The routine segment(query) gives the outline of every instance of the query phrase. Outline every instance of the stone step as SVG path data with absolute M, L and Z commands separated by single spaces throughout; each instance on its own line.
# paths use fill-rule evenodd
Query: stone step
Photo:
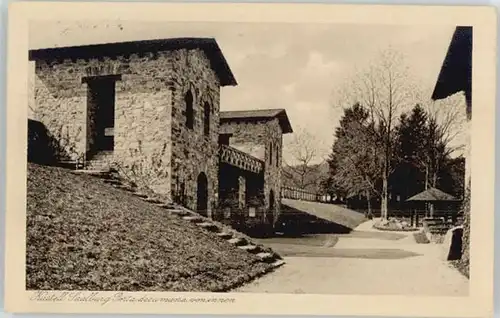
M 179 210 L 175 208 L 177 207 L 171 204 L 160 202 L 162 203 L 157 203 L 158 207 L 166 209 L 170 209 Z
M 219 230 L 218 226 L 212 223 L 208 222 L 202 222 L 197 224 L 198 226 L 212 232 L 218 232 Z
M 280 259 L 275 261 L 272 264 L 273 267 L 275 268 L 283 266 L 285 263 L 285 261 Z
M 113 158 L 112 154 L 100 153 L 96 153 L 98 154 L 90 155 L 92 156 L 86 158 L 88 162 L 89 161 L 93 161 L 106 160 L 111 160 Z
M 158 204 L 165 203 L 157 199 L 149 197 L 145 197 L 144 200 L 145 201 L 149 203 Z
M 188 216 L 190 214 L 187 212 L 182 210 L 174 209 L 167 209 L 167 213 L 169 213 L 173 215 L 176 215 L 184 217 L 184 216 Z
M 111 152 L 111 154 L 103 153 L 98 153 L 89 158 L 88 158 L 87 162 L 91 163 L 96 162 L 104 162 L 108 164 L 113 160 L 113 156 Z
M 234 237 L 236 238 L 229 239 L 228 242 L 233 245 L 238 246 L 242 246 L 247 244 L 246 240 L 242 238 L 238 237 Z
M 259 251 L 260 249 L 259 247 L 255 245 L 250 244 L 248 245 L 239 246 L 237 247 L 243 250 L 247 251 L 251 253 L 255 253 Z
M 114 179 L 107 179 L 103 181 L 105 182 L 104 183 L 110 184 L 113 185 L 122 185 L 122 182 L 120 180 Z
M 266 262 L 270 262 L 275 260 L 276 259 L 274 255 L 272 253 L 266 252 L 260 252 L 262 253 L 258 253 L 257 256 L 261 261 Z
M 91 165 L 102 164 L 109 165 L 112 163 L 106 158 L 95 158 L 97 159 L 92 159 L 87 161 L 87 165 Z
M 87 163 L 86 166 L 88 168 L 97 170 L 104 169 L 109 169 L 111 165 L 103 163 Z
M 233 237 L 233 234 L 229 232 L 220 232 L 222 233 L 217 233 L 217 235 L 223 239 L 226 239 L 227 240 Z
M 72 170 L 72 173 L 79 174 L 92 175 L 94 176 L 109 175 L 109 170 L 105 169 L 78 169 L 76 170 Z
M 203 219 L 199 217 L 195 216 L 184 216 L 183 219 L 190 222 L 195 223 L 199 223 L 203 222 Z
M 128 186 L 124 185 L 120 185 L 116 184 L 117 185 L 113 185 L 115 188 L 126 191 L 134 193 L 135 191 L 136 193 L 136 190 Z

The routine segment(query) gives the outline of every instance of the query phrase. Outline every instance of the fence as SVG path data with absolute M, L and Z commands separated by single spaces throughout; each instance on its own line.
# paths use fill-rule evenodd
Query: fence
M 405 219 L 413 225 L 421 226 L 422 222 L 425 218 L 430 216 L 429 211 L 425 210 L 415 210 L 411 209 L 401 210 L 389 209 L 388 214 L 389 219 L 392 218 L 398 218 Z M 433 213 L 433 218 L 437 218 L 442 219 L 446 222 L 454 224 L 461 224 L 463 221 L 463 213 L 458 210 L 435 210 Z M 381 209 L 372 209 L 372 213 L 373 217 L 381 217 Z M 352 209 L 358 212 L 365 214 L 368 212 L 366 209 Z
M 329 195 L 323 195 L 311 192 L 298 188 L 286 186 L 281 187 L 281 197 L 287 199 L 303 200 L 306 201 L 317 202 L 328 203 L 332 201 L 332 197 Z

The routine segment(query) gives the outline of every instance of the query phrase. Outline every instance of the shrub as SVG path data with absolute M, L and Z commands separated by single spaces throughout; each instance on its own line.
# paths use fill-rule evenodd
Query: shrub
M 425 233 L 420 231 L 420 232 L 415 233 L 413 234 L 415 239 L 416 243 L 421 244 L 429 244 L 430 242 Z
M 407 221 L 396 218 L 391 218 L 390 220 L 386 220 L 379 222 L 376 223 L 372 226 L 376 229 L 384 231 L 414 231 L 418 230 L 417 228 L 413 227 L 411 227 L 409 223 Z

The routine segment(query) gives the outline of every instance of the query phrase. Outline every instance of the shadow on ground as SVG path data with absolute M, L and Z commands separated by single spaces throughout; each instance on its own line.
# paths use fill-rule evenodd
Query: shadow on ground
M 311 247 L 306 250 L 302 249 L 298 249 L 293 246 L 286 246 L 284 245 L 279 248 L 280 255 L 286 257 L 320 257 L 343 258 L 363 259 L 386 260 L 393 260 L 409 258 L 422 255 L 417 253 L 400 249 L 342 249 L 336 248 L 330 249 Z
M 291 237 L 299 237 L 314 234 L 346 234 L 351 233 L 352 229 L 343 225 L 324 219 L 298 209 L 292 207 L 288 205 L 282 204 L 282 213 L 277 223 L 277 232 L 281 232 L 284 236 Z
M 375 231 L 359 231 L 355 230 L 351 232 L 350 232 L 348 236 L 349 237 L 355 238 L 359 238 L 387 240 L 394 241 L 399 240 L 406 237 L 406 235 L 404 234 L 391 232 Z

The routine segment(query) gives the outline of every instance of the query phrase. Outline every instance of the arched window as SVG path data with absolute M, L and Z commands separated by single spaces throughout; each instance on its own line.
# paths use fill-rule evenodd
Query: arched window
M 209 103 L 205 101 L 204 106 L 204 134 L 205 136 L 209 136 L 210 134 L 210 114 L 211 108 Z
M 191 91 L 189 90 L 186 94 L 184 99 L 186 107 L 186 127 L 193 130 L 194 120 L 193 97 Z
M 197 182 L 197 211 L 198 213 L 203 215 L 204 216 L 208 216 L 208 180 L 206 175 L 203 171 L 198 175 Z

